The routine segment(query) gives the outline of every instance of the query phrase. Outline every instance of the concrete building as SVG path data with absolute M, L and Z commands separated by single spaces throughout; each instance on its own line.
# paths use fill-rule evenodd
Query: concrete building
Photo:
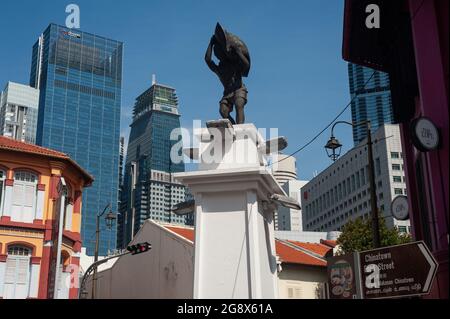
M 5 88 L 0 95 L 0 135 L 12 138 L 23 142 L 34 143 L 36 142 L 36 133 L 38 116 L 39 90 L 26 85 L 16 83 L 12 82 L 8 82 Z
M 104 268 L 97 274 L 97 294 L 99 299 L 119 298 L 128 299 L 157 299 L 161 298 L 192 299 L 194 287 L 194 250 L 195 230 L 191 227 L 178 225 L 162 224 L 151 220 L 147 220 L 134 238 L 132 243 L 147 242 L 152 243 L 152 249 L 148 252 L 134 256 L 128 255 L 115 259 L 115 262 Z M 295 241 L 276 239 L 276 249 L 278 264 L 278 298 L 313 299 L 322 297 L 321 292 L 323 283 L 327 281 L 326 257 L 333 255 L 334 241 L 324 241 L 320 243 L 304 243 Z M 91 282 L 88 278 L 86 289 L 89 299 L 91 291 Z
M 68 299 L 76 299 L 78 295 L 77 275 L 80 258 L 81 244 L 81 224 L 82 190 L 93 182 L 93 178 L 66 154 L 45 148 L 0 136 L 0 299 L 45 299 L 49 298 Z M 64 182 L 67 192 L 60 191 Z
M 302 201 L 304 210 L 303 219 L 304 230 L 312 231 L 340 231 L 349 220 L 361 217 L 367 219 L 371 216 L 369 184 L 368 177 L 368 159 L 366 142 L 365 140 L 341 157 L 302 188 L 303 197 Z M 388 227 L 398 227 L 399 231 L 405 233 L 410 233 L 410 221 L 399 221 L 393 218 L 390 211 L 391 202 L 397 196 L 407 194 L 400 133 L 398 125 L 389 124 L 381 127 L 375 132 L 373 138 L 374 142 L 373 151 L 374 155 L 375 173 L 378 201 L 378 207 L 384 217 Z
M 273 174 L 275 178 L 287 195 L 297 200 L 301 204 L 301 188 L 308 183 L 304 181 L 297 180 L 297 175 L 296 158 L 282 154 L 278 154 L 274 159 L 275 163 L 273 169 Z M 275 230 L 292 231 L 301 232 L 303 229 L 301 213 L 302 211 L 279 206 L 275 214 Z

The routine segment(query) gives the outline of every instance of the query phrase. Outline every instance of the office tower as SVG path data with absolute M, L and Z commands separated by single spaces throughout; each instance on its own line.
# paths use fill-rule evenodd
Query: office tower
M 171 173 L 184 172 L 184 162 L 174 163 L 171 159 L 171 148 L 182 139 L 179 135 L 177 140 L 170 140 L 171 131 L 180 127 L 178 104 L 175 89 L 158 83 L 154 80 L 152 86 L 137 98 L 134 108 L 126 159 L 121 213 L 123 225 L 118 225 L 122 232 L 118 237 L 118 248 L 124 248 L 148 218 L 158 221 L 185 224 L 185 216 L 177 216 L 171 212 L 171 208 L 176 204 L 185 200 L 185 187 L 175 182 Z M 182 154 L 180 149 L 178 154 Z
M 120 212 L 124 210 L 122 202 L 124 185 L 123 186 L 124 176 L 124 172 L 125 150 L 125 137 L 121 136 L 120 138 L 119 153 L 119 180 L 118 203 L 118 211 Z M 119 213 L 117 217 L 117 234 L 118 234 L 116 242 L 116 247 L 122 246 L 118 244 L 121 239 L 119 234 L 123 234 L 123 228 L 124 222 L 123 215 Z
M 39 109 L 37 135 L 37 144 L 57 150 L 68 154 L 96 178 L 92 186 L 83 193 L 84 205 L 81 230 L 83 246 L 87 247 L 87 255 L 93 255 L 95 245 L 96 217 L 109 203 L 113 212 L 117 212 L 117 205 L 119 170 L 119 147 L 123 43 L 77 30 L 72 30 L 51 23 L 33 47 L 30 85 L 40 89 Z M 104 218 L 101 217 L 99 255 L 105 255 L 109 248 L 115 248 L 116 226 L 108 231 Z
M 378 128 L 384 124 L 393 124 L 393 116 L 389 76 L 388 74 L 355 64 L 349 63 L 348 66 L 349 82 L 351 97 L 353 100 L 358 93 L 358 97 L 351 103 L 352 121 L 356 123 L 367 120 L 371 121 L 372 132 L 375 132 Z M 353 126 L 353 137 L 355 146 L 367 137 L 366 125 Z M 368 84 L 364 87 L 365 82 Z M 369 80 L 373 73 L 373 77 Z
M 0 135 L 6 136 L 23 142 L 34 143 L 36 142 L 36 133 L 38 113 L 39 90 L 25 85 L 12 82 L 8 82 L 4 90 L 0 95 Z
M 310 231 L 341 231 L 343 226 L 350 220 L 360 217 L 367 219 L 371 218 L 370 191 L 368 168 L 368 160 L 366 140 L 363 140 L 360 144 L 341 157 L 302 188 L 303 198 L 303 221 L 304 229 Z M 385 124 L 378 129 L 372 139 L 378 141 L 373 147 L 376 191 L 378 197 L 377 202 L 379 210 L 384 217 L 388 228 L 397 227 L 401 233 L 410 233 L 410 221 L 400 221 L 393 218 L 390 209 L 393 199 L 398 196 L 407 194 L 399 125 Z
M 296 161 L 295 157 L 289 156 L 283 154 L 279 154 L 275 159 L 276 163 L 273 168 L 273 175 L 288 196 L 296 199 L 301 207 L 301 188 L 308 183 L 307 182 L 298 180 L 297 175 Z M 274 221 L 276 231 L 289 231 L 302 232 L 303 230 L 301 214 L 302 210 L 297 210 L 281 206 L 279 206 L 275 212 Z

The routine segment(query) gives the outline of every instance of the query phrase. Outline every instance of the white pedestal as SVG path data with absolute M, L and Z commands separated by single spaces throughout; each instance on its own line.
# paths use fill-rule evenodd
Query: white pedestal
M 194 293 L 194 298 L 222 299 L 239 298 L 244 299 L 277 298 L 277 269 L 275 247 L 273 213 L 276 206 L 271 203 L 269 198 L 272 193 L 286 195 L 265 166 L 265 157 L 258 152 L 258 146 L 265 142 L 253 124 L 234 125 L 234 133 L 230 129 L 223 139 L 216 134 L 214 139 L 210 140 L 211 132 L 206 128 L 193 133 L 200 139 L 200 162 L 198 171 L 175 174 L 175 178 L 189 188 L 194 196 L 196 205 Z M 218 163 L 209 161 L 213 145 L 215 149 L 213 155 L 220 154 Z M 217 152 L 218 147 L 224 152 Z

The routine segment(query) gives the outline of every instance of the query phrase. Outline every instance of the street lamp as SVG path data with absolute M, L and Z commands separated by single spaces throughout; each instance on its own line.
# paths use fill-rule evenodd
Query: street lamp
M 334 136 L 334 129 L 337 124 L 346 124 L 354 127 L 358 126 L 365 125 L 367 130 L 368 163 L 369 171 L 370 199 L 371 206 L 372 224 L 373 240 L 375 248 L 380 248 L 380 241 L 379 224 L 377 202 L 377 198 L 375 181 L 374 164 L 373 157 L 371 129 L 371 125 L 369 120 L 360 122 L 355 123 L 344 121 L 339 121 L 334 124 L 331 131 L 331 135 L 330 139 L 325 146 L 326 151 L 328 156 L 334 161 L 336 161 L 340 155 L 341 151 L 342 145 Z
M 330 139 L 325 146 L 326 151 L 328 156 L 329 157 L 334 161 L 338 160 L 337 159 L 340 155 L 342 147 L 342 144 L 332 135 Z
M 104 209 L 102 213 L 97 215 L 96 222 L 96 242 L 95 247 L 94 264 L 98 261 L 99 247 L 100 224 L 100 218 L 104 215 L 107 210 L 111 208 L 111 204 L 109 203 Z M 110 210 L 106 216 L 105 215 L 106 224 L 108 228 L 108 229 L 112 229 L 113 221 L 117 218 L 115 214 Z M 97 267 L 95 267 L 94 270 L 92 278 L 92 299 L 95 299 L 96 291 L 96 281 Z

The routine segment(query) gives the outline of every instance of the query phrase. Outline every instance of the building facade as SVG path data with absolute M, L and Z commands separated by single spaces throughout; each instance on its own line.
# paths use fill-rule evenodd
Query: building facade
M 343 227 L 348 221 L 361 217 L 367 219 L 371 218 L 367 147 L 365 139 L 364 141 L 341 157 L 302 188 L 303 200 L 303 224 L 306 231 L 341 231 Z M 410 233 L 410 221 L 400 221 L 393 218 L 390 209 L 392 201 L 398 196 L 407 194 L 404 165 L 399 126 L 390 123 L 379 128 L 373 135 L 373 151 L 375 170 L 375 178 L 378 208 L 385 219 L 386 225 L 390 228 L 397 227 L 401 233 Z
M 75 31 L 51 23 L 33 47 L 30 86 L 40 89 L 37 135 L 37 144 L 66 153 L 95 176 L 96 182 L 92 187 L 86 190 L 84 195 L 85 203 L 82 224 L 82 235 L 89 255 L 93 255 L 95 243 L 96 216 L 109 202 L 113 211 L 117 212 L 117 205 L 119 174 L 119 147 L 123 43 L 80 31 Z M 115 228 L 109 232 L 100 232 L 100 255 L 105 255 L 108 248 L 115 248 L 116 233 Z M 101 228 L 105 227 L 103 218 Z
M 408 198 L 411 211 L 412 232 L 414 240 L 423 240 L 433 253 L 439 264 L 435 281 L 429 298 L 449 298 L 449 209 L 448 205 L 449 191 L 449 75 L 449 2 L 441 0 L 405 0 L 399 1 L 377 0 L 345 0 L 345 6 L 343 48 L 343 57 L 346 61 L 372 67 L 390 74 L 391 90 L 395 123 L 400 123 L 409 194 Z M 424 116 L 438 129 L 439 143 L 434 149 L 424 150 L 416 143 L 412 135 L 411 125 Z M 367 5 L 377 3 L 381 12 L 389 13 L 383 19 L 384 27 L 375 32 L 360 26 L 367 16 L 365 9 Z
M 172 174 L 185 171 L 184 162 L 174 163 L 171 157 L 172 146 L 181 142 L 181 135 L 175 134 L 175 139 L 171 139 L 172 131 L 180 128 L 180 117 L 175 89 L 164 85 L 158 84 L 154 81 L 152 86 L 137 98 L 134 108 L 125 166 L 121 214 L 119 228 L 121 232 L 118 237 L 118 248 L 124 248 L 131 240 L 146 220 L 150 218 L 161 222 L 185 224 L 185 216 L 174 215 L 171 210 L 174 205 L 185 200 L 185 187 L 175 181 Z
M 23 142 L 34 143 L 36 142 L 36 134 L 38 114 L 39 90 L 25 85 L 12 82 L 8 82 L 5 88 L 0 95 L 0 135 L 12 138 Z
M 82 190 L 93 182 L 93 178 L 65 154 L 0 136 L 0 299 L 45 299 L 49 298 L 68 299 L 78 299 L 78 268 L 82 242 L 80 234 L 81 224 Z M 62 183 L 66 184 L 64 193 L 60 191 Z M 58 264 L 57 255 L 62 256 Z M 59 229 L 63 229 L 60 236 Z
M 388 74 L 355 64 L 349 63 L 348 66 L 349 84 L 351 97 L 353 100 L 351 105 L 352 121 L 355 123 L 370 120 L 373 131 L 375 131 L 384 124 L 389 124 L 393 123 L 393 116 L 389 78 Z M 367 137 L 367 132 L 364 125 L 353 126 L 353 137 L 355 146 Z
M 292 156 L 288 156 L 283 154 L 277 154 L 274 159 L 275 163 L 273 166 L 273 175 L 282 188 L 289 197 L 296 199 L 301 207 L 301 188 L 308 182 L 297 180 L 297 173 L 296 158 Z M 288 231 L 301 232 L 303 231 L 302 218 L 301 214 L 302 210 L 296 210 L 279 205 L 275 213 L 274 220 L 275 230 L 280 231 Z

